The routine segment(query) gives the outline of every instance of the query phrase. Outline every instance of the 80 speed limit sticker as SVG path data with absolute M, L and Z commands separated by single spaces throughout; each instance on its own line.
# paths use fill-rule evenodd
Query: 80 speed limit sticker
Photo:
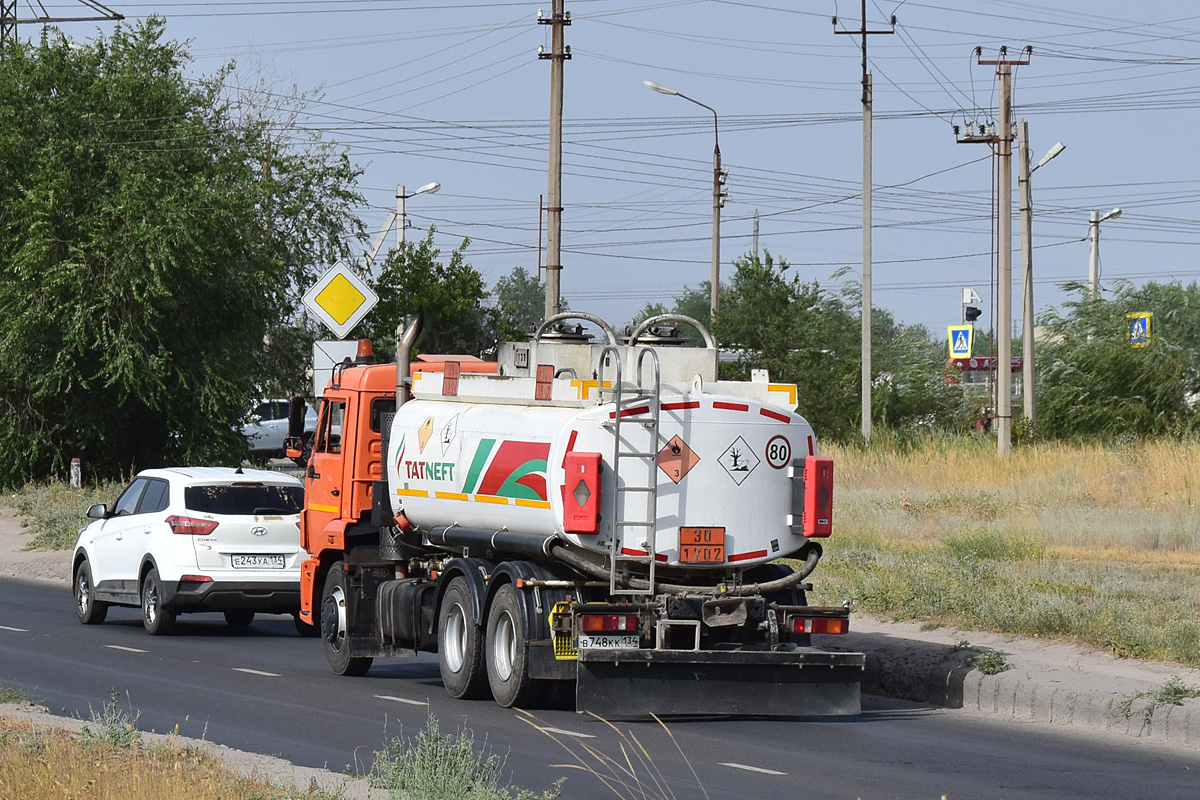
M 777 435 L 768 440 L 765 450 L 765 459 L 769 466 L 775 469 L 782 469 L 790 463 L 791 457 L 791 448 L 789 440 L 785 437 L 781 435 Z

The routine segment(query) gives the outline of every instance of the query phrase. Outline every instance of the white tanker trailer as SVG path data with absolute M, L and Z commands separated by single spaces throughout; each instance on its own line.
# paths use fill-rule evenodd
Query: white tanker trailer
M 819 454 L 811 426 L 795 410 L 795 386 L 771 382 L 759 372 L 751 382 L 717 380 L 717 348 L 707 330 L 686 316 L 666 315 L 646 321 L 623 344 L 602 320 L 573 312 L 548 319 L 528 343 L 505 343 L 494 363 L 464 356 L 409 356 L 420 322 L 407 328 L 396 364 L 339 365 L 326 390 L 309 466 L 301 542 L 312 556 L 303 569 L 301 617 L 320 631 L 330 666 L 338 674 L 364 674 L 375 657 L 437 651 L 445 689 L 455 697 L 493 696 L 501 705 L 527 707 L 574 698 L 574 707 L 603 715 L 682 714 L 857 714 L 864 655 L 815 649 L 812 635 L 847 633 L 849 608 L 807 606 L 805 581 L 822 554 L 817 540 L 831 533 L 832 462 Z M 681 321 L 697 329 L 706 347 L 684 347 L 676 328 Z M 569 319 L 586 322 L 605 339 L 596 342 Z M 796 558 L 798 569 L 774 561 Z

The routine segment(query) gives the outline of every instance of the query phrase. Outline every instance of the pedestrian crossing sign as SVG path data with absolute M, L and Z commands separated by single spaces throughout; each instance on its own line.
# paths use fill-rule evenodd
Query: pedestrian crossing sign
M 1144 347 L 1149 345 L 1151 333 L 1151 313 L 1145 312 L 1127 314 L 1129 341 L 1133 347 Z
M 956 326 L 948 326 L 948 338 L 950 358 L 970 358 L 972 354 L 974 325 L 958 325 Z

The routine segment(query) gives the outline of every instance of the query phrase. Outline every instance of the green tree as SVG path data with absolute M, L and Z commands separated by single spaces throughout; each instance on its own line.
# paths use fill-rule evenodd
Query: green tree
M 155 18 L 79 47 L 54 32 L 37 45 L 9 41 L 0 64 L 0 299 L 0 412 L 0 485 L 65 471 L 66 459 L 81 454 L 99 475 L 159 464 L 233 462 L 246 452 L 237 424 L 279 366 L 266 359 L 264 341 L 281 320 L 290 320 L 301 286 L 307 286 L 317 267 L 347 253 L 347 236 L 361 232 L 351 209 L 362 201 L 353 188 L 358 173 L 343 154 L 299 131 L 294 123 L 248 112 L 222 85 L 227 71 L 195 82 L 184 75 L 189 56 L 183 44 L 164 40 L 164 21 Z
M 1182 433 L 1195 426 L 1195 413 L 1186 403 L 1190 363 L 1189 354 L 1182 346 L 1165 337 L 1155 336 L 1147 347 L 1133 347 L 1128 340 L 1128 300 L 1119 296 L 1115 301 L 1089 297 L 1088 288 L 1075 284 L 1080 299 L 1065 303 L 1066 313 L 1051 310 L 1041 318 L 1047 333 L 1038 349 L 1038 435 L 1069 438 L 1109 438 Z
M 424 312 L 424 334 L 418 342 L 418 350 L 423 352 L 480 356 L 489 353 L 496 344 L 496 312 L 484 304 L 488 294 L 482 275 L 465 260 L 469 239 L 464 239 L 443 264 L 440 250 L 433 245 L 435 230 L 432 226 L 423 240 L 418 241 L 406 240 L 402 248 L 390 250 L 372 287 L 380 296 L 379 303 L 359 329 L 375 343 L 382 357 L 394 356 L 396 325 L 422 308 Z
M 517 266 L 508 275 L 498 278 L 492 293 L 497 315 L 497 333 L 500 341 L 522 341 L 528 338 L 532 330 L 543 321 L 545 308 L 545 287 L 534 275 L 529 273 L 522 267 Z M 565 311 L 568 305 L 564 301 L 559 303 Z

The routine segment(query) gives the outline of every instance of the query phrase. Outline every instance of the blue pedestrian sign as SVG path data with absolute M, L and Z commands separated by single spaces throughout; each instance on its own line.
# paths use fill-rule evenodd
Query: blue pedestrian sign
M 1133 347 L 1144 347 L 1149 345 L 1151 334 L 1151 322 L 1152 314 L 1147 312 L 1140 312 L 1127 314 L 1129 341 Z
M 950 358 L 970 358 L 972 354 L 974 325 L 958 325 L 956 326 L 948 326 L 948 339 Z

